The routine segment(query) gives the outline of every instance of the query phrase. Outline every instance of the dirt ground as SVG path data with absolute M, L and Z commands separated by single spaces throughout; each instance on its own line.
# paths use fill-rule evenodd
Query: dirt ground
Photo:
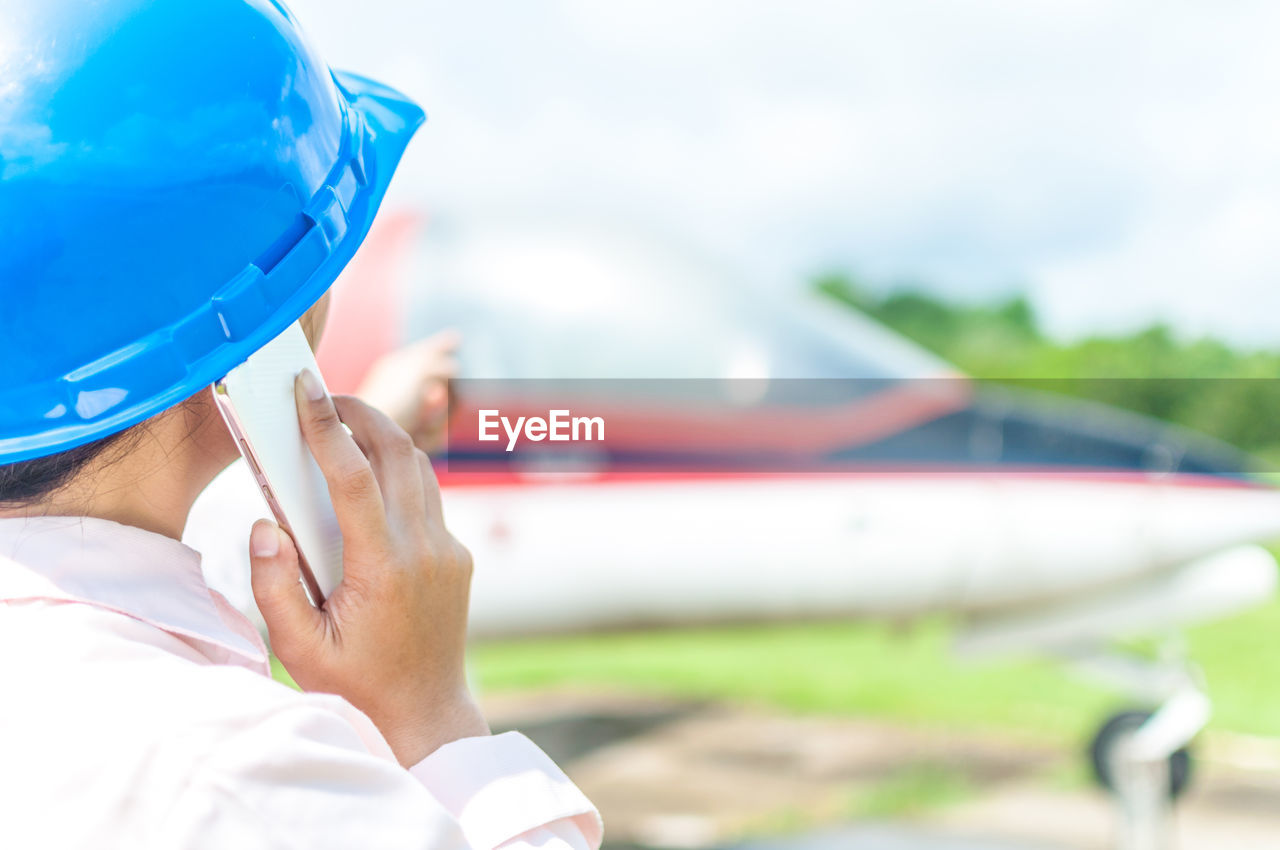
M 969 850 L 1100 850 L 1111 846 L 1114 822 L 1111 800 L 1081 780 L 1080 754 L 1001 736 L 958 735 L 860 719 L 794 716 L 714 703 L 681 702 L 632 696 L 559 691 L 485 699 L 495 729 L 520 728 L 553 756 L 598 805 L 606 822 L 606 846 L 694 850 L 735 846 L 774 850 L 782 848 L 951 848 Z M 1177 811 L 1177 846 L 1183 850 L 1280 848 L 1280 745 L 1263 741 L 1211 739 L 1204 744 L 1192 787 Z

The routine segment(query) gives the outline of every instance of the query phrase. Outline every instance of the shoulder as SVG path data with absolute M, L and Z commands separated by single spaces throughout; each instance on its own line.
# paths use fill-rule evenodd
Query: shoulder
M 97 846 L 91 838 L 80 844 L 75 835 L 132 835 L 159 838 L 157 846 L 262 848 L 289 847 L 403 846 L 407 836 L 439 835 L 439 847 L 450 847 L 455 823 L 423 786 L 397 763 L 371 721 L 337 696 L 300 693 L 247 668 L 204 664 L 182 654 L 182 646 L 130 639 L 129 630 L 153 628 L 144 623 L 95 628 L 97 618 L 124 616 L 92 609 L 70 612 L 73 603 L 26 603 L 0 606 L 0 640 L 23 649 L 0 656 L 0 679 L 6 682 L 6 699 L 0 701 L 0 750 L 7 755 L 0 771 L 0 797 L 12 804 L 13 816 L 0 820 L 0 843 L 31 828 L 51 838 L 52 846 Z

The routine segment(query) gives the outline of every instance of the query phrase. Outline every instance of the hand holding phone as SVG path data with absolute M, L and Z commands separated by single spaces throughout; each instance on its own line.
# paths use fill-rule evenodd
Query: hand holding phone
M 341 695 L 374 721 L 403 765 L 413 765 L 448 741 L 488 733 L 488 728 L 467 687 L 464 668 L 466 621 L 472 563 L 470 554 L 445 528 L 438 484 L 426 455 L 415 448 L 409 436 L 385 415 L 351 397 L 328 398 L 318 380 L 303 374 L 296 386 L 298 416 L 305 441 L 324 476 L 343 539 L 343 579 L 320 610 L 311 605 L 299 582 L 299 560 L 292 539 L 265 519 L 254 525 L 250 546 L 254 595 L 268 627 L 272 649 L 301 687 Z

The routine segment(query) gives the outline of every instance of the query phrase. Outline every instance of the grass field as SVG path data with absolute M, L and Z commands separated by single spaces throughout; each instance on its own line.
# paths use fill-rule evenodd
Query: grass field
M 555 686 L 584 687 L 745 702 L 799 712 L 872 716 L 953 729 L 994 730 L 1066 743 L 1087 737 L 1108 710 L 1128 705 L 1124 697 L 1084 682 L 1057 663 L 1034 659 L 970 661 L 955 657 L 949 649 L 950 628 L 941 618 L 902 628 L 867 622 L 832 622 L 612 633 L 475 644 L 471 667 L 482 694 Z M 1280 737 L 1280 604 L 1279 600 L 1234 618 L 1193 629 L 1188 639 L 1191 656 L 1204 670 L 1216 712 L 1211 728 Z
M 904 628 L 871 622 L 828 622 L 608 633 L 476 643 L 471 650 L 471 671 L 482 695 L 555 687 L 603 689 L 646 694 L 734 701 L 804 713 L 869 716 L 957 730 L 999 731 L 1068 745 L 1086 738 L 1109 710 L 1130 706 L 1124 696 L 1082 680 L 1062 665 L 1045 659 L 965 660 L 950 651 L 951 627 L 937 617 Z M 1209 728 L 1249 734 L 1280 737 L 1280 603 L 1280 598 L 1236 617 L 1192 629 L 1188 635 L 1189 654 L 1205 675 L 1215 712 Z M 274 676 L 291 684 L 287 672 L 272 658 Z

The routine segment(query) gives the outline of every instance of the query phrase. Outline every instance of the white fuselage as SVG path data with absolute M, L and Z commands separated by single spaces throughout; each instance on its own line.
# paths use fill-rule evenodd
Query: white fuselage
M 476 556 L 471 619 L 474 633 L 489 635 L 748 618 L 771 619 L 836 615 L 909 616 L 930 611 L 993 611 L 1097 594 L 1165 573 L 1235 544 L 1280 538 L 1280 491 L 1176 477 L 1166 483 L 1105 473 L 1077 476 L 1000 473 L 901 473 L 803 477 L 766 475 L 694 480 L 615 481 L 565 477 L 450 487 L 445 489 L 446 520 Z

